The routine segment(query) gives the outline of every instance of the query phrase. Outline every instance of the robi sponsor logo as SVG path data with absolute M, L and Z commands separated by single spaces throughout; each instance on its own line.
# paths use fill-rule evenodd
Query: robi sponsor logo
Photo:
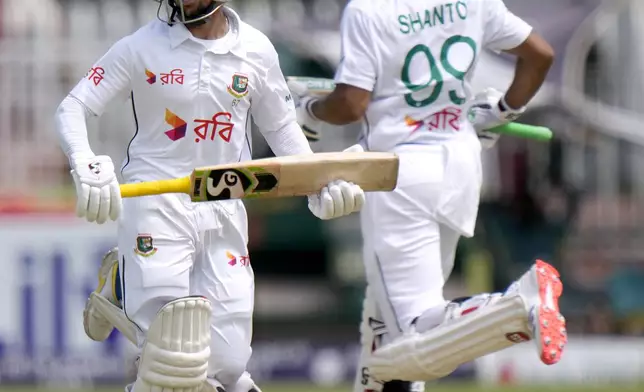
M 157 78 L 155 74 L 153 72 L 146 68 L 145 70 L 146 78 L 147 83 L 151 85 L 156 83 Z
M 194 143 L 199 143 L 202 141 L 221 139 L 226 143 L 230 143 L 235 124 L 231 122 L 233 115 L 228 112 L 218 112 L 208 119 L 194 119 L 193 122 L 195 126 L 193 130 L 195 136 Z M 188 124 L 182 119 L 166 108 L 165 122 L 174 128 L 164 133 L 173 141 L 177 141 L 182 139 L 186 136 Z
M 196 135 L 195 142 L 198 143 L 203 140 L 209 139 L 214 142 L 216 135 L 228 144 L 231 139 L 234 124 L 229 121 L 232 119 L 232 114 L 227 112 L 218 112 L 210 119 L 195 119 L 194 122 L 199 125 L 194 129 Z M 210 130 L 210 125 L 213 128 Z
M 182 119 L 172 112 L 166 108 L 165 116 L 165 120 L 169 125 L 173 127 L 172 129 L 165 132 L 165 133 L 172 141 L 176 141 L 181 139 L 185 137 L 187 130 L 187 123 Z
M 88 80 L 92 81 L 95 86 L 99 86 L 102 81 L 104 80 L 105 70 L 105 69 L 99 66 L 96 66 L 92 68 L 87 72 L 86 77 Z
M 245 266 L 249 266 L 250 264 L 250 259 L 248 255 L 244 256 L 236 256 L 230 252 L 226 250 L 226 256 L 228 260 L 228 265 L 232 267 L 233 266 L 238 266 L 236 265 Z
M 461 121 L 462 109 L 455 107 L 447 107 L 440 111 L 432 114 L 423 120 L 417 120 L 408 115 L 404 119 L 406 125 L 412 128 L 411 134 L 413 134 L 420 130 L 426 130 L 431 132 L 436 131 L 459 131 L 461 126 Z
M 185 76 L 182 69 L 176 68 L 168 72 L 160 74 L 161 85 L 175 85 L 173 84 L 183 85 Z M 157 75 L 153 72 L 147 68 L 145 70 L 146 82 L 151 85 L 156 84 L 157 80 Z

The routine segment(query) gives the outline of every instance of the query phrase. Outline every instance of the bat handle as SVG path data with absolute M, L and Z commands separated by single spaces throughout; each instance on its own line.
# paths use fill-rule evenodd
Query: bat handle
M 174 179 L 126 184 L 120 185 L 121 196 L 124 198 L 128 198 L 144 196 L 157 195 L 169 193 L 185 193 L 189 192 L 191 186 L 190 177 Z

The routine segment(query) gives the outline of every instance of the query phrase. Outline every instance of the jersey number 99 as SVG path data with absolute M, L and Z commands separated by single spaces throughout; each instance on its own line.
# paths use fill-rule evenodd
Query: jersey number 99
M 407 53 L 401 74 L 401 79 L 405 85 L 411 92 L 405 95 L 405 99 L 408 105 L 417 108 L 428 106 L 435 102 L 439 97 L 442 92 L 444 83 L 442 68 L 446 72 L 463 83 L 465 77 L 474 63 L 477 52 L 477 46 L 473 38 L 457 35 L 447 39 L 441 47 L 440 56 L 440 67 L 431 51 L 429 47 L 423 44 L 416 45 Z M 448 58 L 449 53 L 453 46 L 459 43 L 463 43 L 469 46 L 473 52 L 472 60 L 465 70 L 461 71 L 455 68 L 450 62 Z M 411 64 L 415 56 L 420 54 L 424 54 L 428 62 L 430 70 L 430 79 L 427 83 L 421 84 L 416 84 L 411 81 L 410 70 Z M 465 102 L 465 98 L 460 96 L 456 90 L 449 90 L 449 99 L 455 104 L 460 105 Z M 420 100 L 415 99 L 413 95 L 418 92 L 434 85 L 430 94 L 427 98 Z

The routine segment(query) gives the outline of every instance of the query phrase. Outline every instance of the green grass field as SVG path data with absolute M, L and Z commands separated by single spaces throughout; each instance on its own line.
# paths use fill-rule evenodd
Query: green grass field
M 602 385 L 592 386 L 588 385 L 578 386 L 505 386 L 483 387 L 471 384 L 451 383 L 444 383 L 440 384 L 429 384 L 426 388 L 426 392 L 484 392 L 488 391 L 501 392 L 586 392 L 590 391 L 597 392 L 614 392 L 618 390 L 621 392 L 627 392 L 644 391 L 644 385 Z M 262 386 L 263 392 L 352 392 L 349 385 L 341 387 L 321 387 L 310 384 L 271 384 Z M 102 388 L 64 389 L 41 387 L 5 387 L 0 384 L 0 392 L 121 392 L 124 390 L 117 388 Z

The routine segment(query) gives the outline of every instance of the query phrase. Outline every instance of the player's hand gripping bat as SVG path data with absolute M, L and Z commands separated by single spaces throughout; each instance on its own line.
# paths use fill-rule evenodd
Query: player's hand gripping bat
M 335 152 L 270 158 L 208 167 L 196 168 L 191 175 L 183 178 L 120 185 L 121 196 L 126 198 L 171 193 L 184 193 L 190 195 L 193 202 L 249 198 L 258 198 L 303 196 L 317 193 L 334 180 L 342 180 L 359 185 L 365 192 L 374 191 L 391 191 L 396 187 L 399 161 L 395 153 L 371 152 Z

